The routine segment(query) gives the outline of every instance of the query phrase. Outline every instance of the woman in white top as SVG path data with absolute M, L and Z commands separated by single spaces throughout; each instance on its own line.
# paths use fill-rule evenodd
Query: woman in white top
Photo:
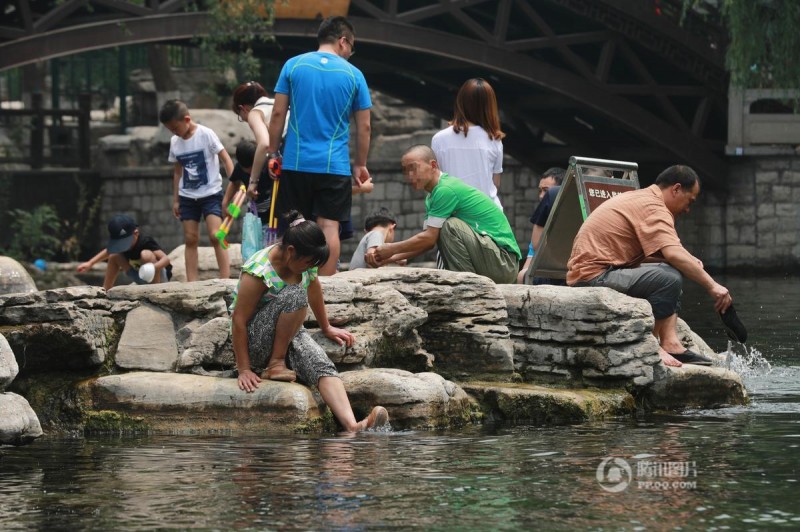
M 251 81 L 240 85 L 234 90 L 232 111 L 238 116 L 240 121 L 246 121 L 254 134 L 256 145 L 256 150 L 250 174 L 248 192 L 251 197 L 258 197 L 256 188 L 268 159 L 267 154 L 269 143 L 268 123 L 271 115 L 274 100 L 269 98 L 265 89 L 259 82 Z
M 431 146 L 443 171 L 482 191 L 492 199 L 498 207 L 502 209 L 502 205 L 497 195 L 502 171 L 503 151 L 502 139 L 505 135 L 500 128 L 496 95 L 490 84 L 482 78 L 474 78 L 466 81 L 458 92 L 454 107 L 454 116 L 450 126 L 434 135 Z

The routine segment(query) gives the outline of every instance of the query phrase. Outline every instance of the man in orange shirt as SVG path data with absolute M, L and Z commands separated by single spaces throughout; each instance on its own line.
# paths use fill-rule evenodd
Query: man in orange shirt
M 661 360 L 668 366 L 680 367 L 683 363 L 710 365 L 712 361 L 704 356 L 691 352 L 682 345 L 677 333 L 677 318 L 682 290 L 682 275 L 698 283 L 705 288 L 714 301 L 714 309 L 722 314 L 731 306 L 732 298 L 727 288 L 717 283 L 703 268 L 702 262 L 693 256 L 682 246 L 674 225 L 675 217 L 687 212 L 699 194 L 700 186 L 697 174 L 688 166 L 676 165 L 666 169 L 657 178 L 655 184 L 647 188 L 618 195 L 601 204 L 587 219 L 576 236 L 568 264 L 567 283 L 571 286 L 605 286 L 634 297 L 647 299 L 652 306 L 655 322 L 653 333 L 659 340 Z

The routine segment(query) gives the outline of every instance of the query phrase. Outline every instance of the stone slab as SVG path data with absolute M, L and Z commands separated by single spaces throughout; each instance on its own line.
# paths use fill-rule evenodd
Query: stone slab
M 131 370 L 170 371 L 174 368 L 178 357 L 178 350 L 173 322 L 171 314 L 162 309 L 145 304 L 136 308 L 128 313 L 123 331 L 119 342 L 115 360 L 118 367 Z
M 90 393 L 93 410 L 99 412 L 111 410 L 121 412 L 139 418 L 139 426 L 148 431 L 177 433 L 226 431 L 230 430 L 256 432 L 268 431 L 279 432 L 306 430 L 320 422 L 321 412 L 316 399 L 309 388 L 298 384 L 263 380 L 255 392 L 247 393 L 239 389 L 236 379 L 182 374 L 170 374 L 147 372 L 133 372 L 124 374 L 101 377 L 84 384 Z
M 551 388 L 526 383 L 512 384 L 501 384 L 485 383 L 465 383 L 460 386 L 480 403 L 488 418 L 499 421 L 521 422 L 550 425 L 589 421 L 621 416 L 632 416 L 636 408 L 633 396 L 624 390 L 572 389 Z

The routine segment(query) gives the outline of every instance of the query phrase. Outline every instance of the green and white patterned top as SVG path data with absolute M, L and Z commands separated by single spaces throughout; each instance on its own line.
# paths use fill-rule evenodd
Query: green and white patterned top
M 269 302 L 269 300 L 274 299 L 288 283 L 282 279 L 274 269 L 269 259 L 269 252 L 275 246 L 270 246 L 257 252 L 250 257 L 241 268 L 241 273 L 247 273 L 262 280 L 267 288 L 258 306 L 260 307 Z M 307 290 L 309 286 L 318 276 L 318 267 L 312 267 L 302 273 L 302 277 L 301 281 L 303 288 Z M 233 312 L 236 304 L 241 276 L 238 284 L 233 293 L 233 300 L 229 308 L 229 312 Z

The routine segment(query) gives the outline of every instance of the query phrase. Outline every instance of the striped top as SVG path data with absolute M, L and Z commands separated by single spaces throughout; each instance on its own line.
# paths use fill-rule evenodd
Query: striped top
M 267 288 L 258 306 L 260 307 L 276 297 L 288 283 L 280 277 L 273 267 L 269 259 L 269 253 L 274 245 L 263 249 L 257 252 L 250 257 L 241 268 L 242 274 L 247 273 L 262 280 Z M 313 267 L 303 272 L 301 281 L 303 288 L 307 290 L 309 286 L 318 276 L 318 267 Z M 233 312 L 237 300 L 240 281 L 233 293 L 233 300 L 229 308 L 229 312 Z
M 665 204 L 660 188 L 655 184 L 647 188 L 623 193 L 608 200 L 593 211 L 581 227 L 573 243 L 572 253 L 568 263 L 567 284 L 572 285 L 578 282 L 591 280 L 603 273 L 611 266 L 629 268 L 637 267 L 648 257 L 656 255 L 665 247 L 674 245 L 682 246 L 674 225 L 674 217 Z

